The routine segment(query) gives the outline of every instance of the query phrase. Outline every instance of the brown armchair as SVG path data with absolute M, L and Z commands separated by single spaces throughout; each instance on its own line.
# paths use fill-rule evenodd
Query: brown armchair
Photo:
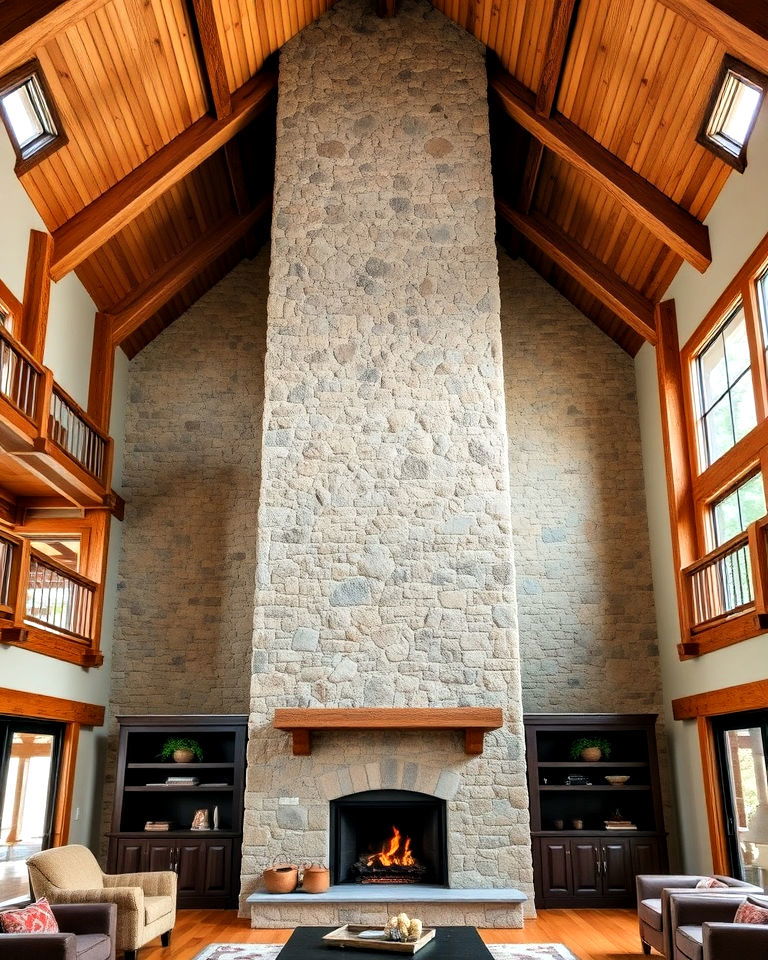
M 60 928 L 60 933 L 20 934 L 0 934 L 0 960 L 115 960 L 117 910 L 114 904 L 99 903 L 82 905 L 52 905 L 51 909 Z
M 729 895 L 703 897 L 687 894 L 673 894 L 670 899 L 670 922 L 673 933 L 674 952 L 670 960 L 764 960 L 768 955 L 768 924 L 734 924 L 733 920 L 737 910 L 746 898 Z M 768 899 L 755 898 L 755 902 L 768 907 Z
M 637 875 L 636 880 L 638 919 L 640 936 L 643 952 L 649 955 L 652 947 L 669 960 L 672 960 L 673 950 L 670 928 L 670 895 L 676 893 L 710 896 L 724 893 L 723 888 L 696 888 L 697 883 L 708 878 L 704 875 Z M 728 885 L 727 896 L 740 895 L 743 900 L 744 893 L 762 893 L 761 888 L 730 877 L 718 876 L 717 879 Z
M 125 952 L 126 960 L 135 960 L 138 950 L 155 937 L 160 936 L 164 946 L 168 945 L 175 922 L 177 877 L 173 871 L 164 871 L 117 875 L 103 874 L 93 854 L 84 846 L 71 845 L 45 850 L 30 857 L 27 861 L 31 885 L 36 897 L 47 897 L 50 903 L 114 903 L 117 907 L 117 950 Z

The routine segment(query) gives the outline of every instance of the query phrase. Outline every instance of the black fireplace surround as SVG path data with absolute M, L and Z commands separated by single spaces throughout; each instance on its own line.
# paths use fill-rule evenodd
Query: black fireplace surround
M 332 883 L 379 882 L 443 885 L 448 884 L 446 803 L 443 799 L 408 790 L 369 790 L 341 797 L 330 802 L 330 866 Z M 414 864 L 411 868 L 393 868 L 394 877 L 379 869 L 360 872 L 360 863 L 390 844 L 394 827 L 399 832 L 404 848 L 405 838 L 410 838 L 409 846 Z

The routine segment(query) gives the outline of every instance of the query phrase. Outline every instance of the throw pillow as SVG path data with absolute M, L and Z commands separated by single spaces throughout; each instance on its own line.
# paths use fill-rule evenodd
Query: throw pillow
M 727 888 L 728 884 L 714 877 L 709 877 L 701 879 L 696 885 L 696 888 L 701 889 L 723 888 Z
M 42 898 L 36 902 L 20 910 L 8 910 L 0 913 L 0 930 L 5 933 L 15 934 L 32 933 L 59 933 L 59 928 L 57 922 L 52 912 L 47 899 Z
M 750 899 L 748 899 L 738 907 L 734 920 L 734 923 L 764 924 L 768 925 L 768 908 L 760 905 Z

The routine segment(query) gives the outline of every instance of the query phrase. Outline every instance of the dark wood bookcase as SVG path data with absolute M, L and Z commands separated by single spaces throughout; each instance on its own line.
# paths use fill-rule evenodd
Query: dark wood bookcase
M 115 794 L 109 843 L 108 870 L 111 874 L 174 869 L 178 876 L 178 907 L 183 908 L 236 908 L 239 895 L 247 734 L 247 717 L 243 715 L 147 715 L 118 717 L 119 736 Z M 158 756 L 167 738 L 174 736 L 195 738 L 202 747 L 204 761 L 187 763 L 161 762 Z M 214 807 L 218 807 L 219 830 L 190 830 L 196 809 L 207 808 L 212 826 Z M 160 786 L 168 776 L 194 776 L 201 782 L 195 786 Z M 145 831 L 146 821 L 171 820 L 173 828 L 166 832 Z
M 635 903 L 635 876 L 639 873 L 655 873 L 667 871 L 667 840 L 664 827 L 655 730 L 656 714 L 530 714 L 525 716 L 527 769 L 530 803 L 536 904 L 538 908 L 627 906 Z M 575 740 L 591 736 L 603 738 L 611 744 L 611 757 L 594 762 L 570 759 L 570 749 Z M 613 818 L 617 810 L 638 829 L 622 830 L 606 829 L 604 821 Z M 624 786 L 612 786 L 605 781 L 605 775 L 630 775 Z M 565 785 L 568 775 L 585 775 L 591 785 Z M 572 826 L 577 819 L 584 824 L 579 830 Z M 556 822 L 563 821 L 563 829 L 557 829 Z

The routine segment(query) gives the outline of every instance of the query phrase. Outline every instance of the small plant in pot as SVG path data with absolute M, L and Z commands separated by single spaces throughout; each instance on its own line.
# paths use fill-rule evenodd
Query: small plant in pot
M 170 737 L 165 742 L 159 755 L 161 760 L 166 761 L 173 759 L 174 762 L 181 763 L 188 763 L 194 760 L 203 761 L 203 751 L 198 741 L 194 739 L 181 737 Z
M 609 759 L 611 754 L 611 745 L 606 739 L 597 737 L 585 737 L 574 741 L 570 749 L 570 759 L 594 762 L 601 760 L 602 758 Z

